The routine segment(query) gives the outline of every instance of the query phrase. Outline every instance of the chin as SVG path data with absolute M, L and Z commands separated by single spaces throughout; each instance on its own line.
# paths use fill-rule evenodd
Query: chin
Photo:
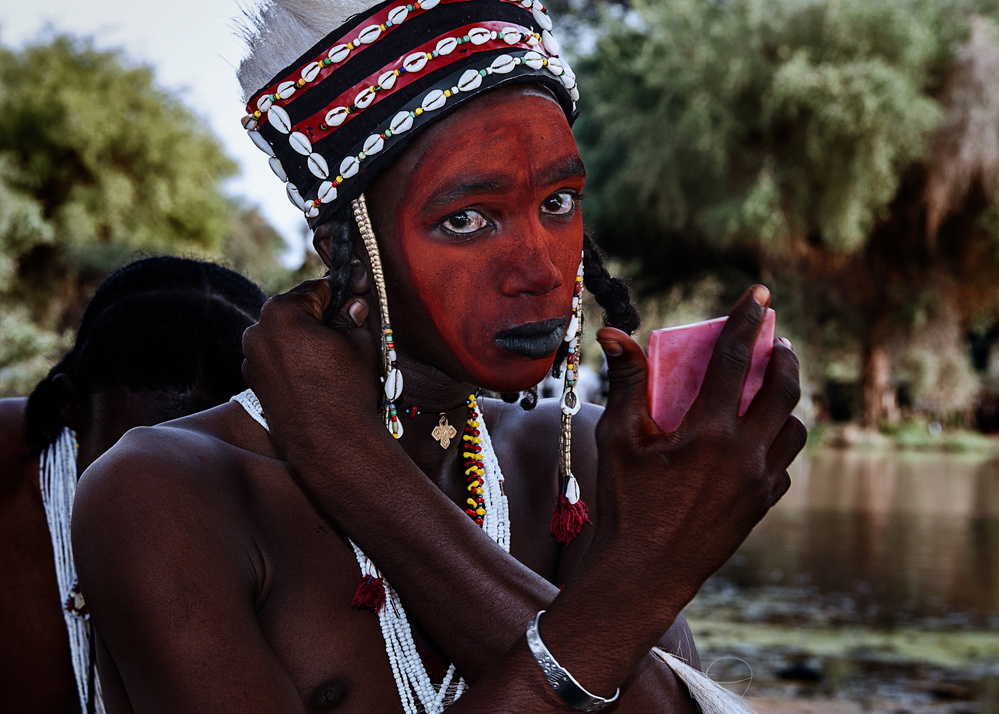
M 495 392 L 504 393 L 521 392 L 536 386 L 548 375 L 554 362 L 554 354 L 543 359 L 527 360 L 519 358 L 517 364 L 511 364 L 511 360 L 506 360 L 504 365 L 482 375 L 472 375 L 472 382 L 483 389 Z

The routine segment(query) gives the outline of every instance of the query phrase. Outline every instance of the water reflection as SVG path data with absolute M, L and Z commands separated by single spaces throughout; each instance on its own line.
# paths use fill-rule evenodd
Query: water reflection
M 715 580 L 731 582 L 742 589 L 781 586 L 805 588 L 819 596 L 849 595 L 856 620 L 891 624 L 929 618 L 945 618 L 955 625 L 999 627 L 999 457 L 994 456 L 815 449 L 803 454 L 792 467 L 793 487 L 757 528 L 737 554 L 717 575 Z

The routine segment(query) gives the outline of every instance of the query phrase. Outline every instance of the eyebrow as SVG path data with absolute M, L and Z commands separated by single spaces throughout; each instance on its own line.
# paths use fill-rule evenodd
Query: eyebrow
M 549 184 L 556 184 L 568 179 L 586 175 L 584 164 L 578 155 L 572 155 L 555 164 L 548 169 L 543 175 L 545 182 Z
M 505 177 L 497 177 L 483 176 L 460 184 L 444 192 L 436 194 L 424 203 L 421 210 L 433 212 L 465 197 L 478 194 L 501 192 L 507 190 L 509 185 Z M 562 160 L 549 167 L 542 177 L 544 182 L 548 184 L 556 184 L 567 179 L 585 175 L 585 167 L 578 155 L 573 155 Z
M 442 193 L 436 194 L 423 204 L 422 210 L 434 212 L 466 196 L 484 193 L 491 193 L 505 191 L 508 183 L 499 178 L 482 177 L 458 185 Z

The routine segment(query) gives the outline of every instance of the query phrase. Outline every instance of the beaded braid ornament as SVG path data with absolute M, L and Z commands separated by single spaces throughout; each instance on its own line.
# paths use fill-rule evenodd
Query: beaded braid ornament
M 439 714 L 468 688 L 462 678 L 455 680 L 455 667 L 452 662 L 440 686 L 432 682 L 417 651 L 406 612 L 397 593 L 382 575 L 373 562 L 353 541 L 349 540 L 361 570 L 362 582 L 378 583 L 370 589 L 381 591 L 381 602 L 375 610 L 381 627 L 386 649 L 405 714 Z M 466 429 L 475 429 L 476 465 L 480 472 L 478 480 L 483 513 L 477 518 L 486 534 L 509 554 L 510 548 L 510 523 L 508 503 L 503 487 L 503 476 L 484 422 L 470 416 L 474 413 L 478 417 L 477 406 L 471 406 Z M 244 408 L 251 417 L 264 428 L 268 429 L 260 404 L 252 390 L 247 390 L 231 398 Z M 469 402 L 475 405 L 475 395 L 470 395 Z
M 57 438 L 41 455 L 39 465 L 39 481 L 42 500 L 51 539 L 61 607 L 69 639 L 71 658 L 82 712 L 87 713 L 91 694 L 90 687 L 93 680 L 93 711 L 103 714 L 104 707 L 98 678 L 91 679 L 91 638 L 89 616 L 78 582 L 72 551 L 70 526 L 77 481 L 77 457 L 78 445 L 75 432 L 65 427 Z
M 568 544 L 578 535 L 585 523 L 590 523 L 587 506 L 580 498 L 579 485 L 571 469 L 571 418 L 581 409 L 581 401 L 576 392 L 580 352 L 580 342 L 583 326 L 582 297 L 583 277 L 583 264 L 581 260 L 575 281 L 572 303 L 572 315 L 564 340 L 569 343 L 564 380 L 564 390 L 560 400 L 561 419 L 559 459 L 560 481 L 560 491 L 557 504 L 553 512 L 550 532 L 559 544 Z
M 368 212 L 364 194 L 352 202 L 353 213 L 369 258 L 378 301 L 382 338 L 382 374 L 383 392 L 381 410 L 386 427 L 394 438 L 398 439 L 403 435 L 404 429 L 398 415 L 395 402 L 400 397 L 403 390 L 403 377 L 401 372 L 396 366 L 396 356 L 393 334 L 391 329 L 385 284 L 380 255 Z

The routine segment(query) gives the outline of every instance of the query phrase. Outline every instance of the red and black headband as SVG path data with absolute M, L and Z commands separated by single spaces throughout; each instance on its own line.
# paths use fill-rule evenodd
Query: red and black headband
M 254 143 L 271 156 L 271 168 L 287 185 L 288 196 L 315 228 L 336 210 L 360 195 L 382 171 L 387 170 L 422 130 L 486 91 L 518 83 L 541 83 L 551 90 L 571 122 L 578 94 L 574 73 L 559 57 L 559 45 L 551 33 L 552 23 L 540 0 L 426 0 L 410 4 L 392 0 L 379 4 L 335 29 L 250 98 L 243 124 Z

